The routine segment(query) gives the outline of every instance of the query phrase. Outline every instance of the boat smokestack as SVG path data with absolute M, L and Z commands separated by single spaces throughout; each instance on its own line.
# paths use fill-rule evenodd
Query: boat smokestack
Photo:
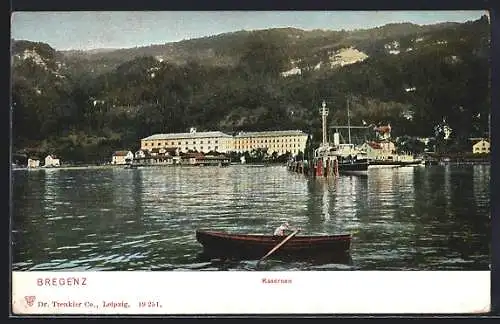
M 340 142 L 340 137 L 338 132 L 335 132 L 334 135 L 334 144 L 335 146 L 339 146 Z

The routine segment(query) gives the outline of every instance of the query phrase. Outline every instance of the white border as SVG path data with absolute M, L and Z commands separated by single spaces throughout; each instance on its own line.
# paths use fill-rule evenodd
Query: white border
M 39 272 L 24 272 L 14 271 L 12 275 L 12 311 L 14 315 L 34 314 L 135 314 L 196 315 L 221 314 L 415 314 L 448 314 L 485 313 L 490 311 L 490 271 L 330 271 L 244 272 L 235 271 L 193 272 Z M 54 307 L 53 301 L 66 302 L 81 302 L 80 307 Z M 103 307 L 103 302 L 128 303 L 128 307 Z M 150 302 L 151 306 L 158 302 L 163 307 L 138 307 L 139 301 Z M 34 296 L 34 306 L 28 306 L 25 296 Z M 45 301 L 46 307 L 40 307 Z

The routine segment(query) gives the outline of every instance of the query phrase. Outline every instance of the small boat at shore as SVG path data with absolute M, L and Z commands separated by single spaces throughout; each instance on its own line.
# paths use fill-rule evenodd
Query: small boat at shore
M 218 231 L 196 230 L 196 240 L 204 247 L 204 254 L 214 257 L 219 257 L 243 260 L 256 260 L 262 257 L 277 245 L 284 240 L 285 237 L 259 234 L 234 234 Z M 352 236 L 351 234 L 341 234 L 337 235 L 324 235 L 312 236 L 298 235 L 291 238 L 279 249 L 273 255 L 274 258 L 287 259 L 308 259 L 343 256 L 349 253 Z

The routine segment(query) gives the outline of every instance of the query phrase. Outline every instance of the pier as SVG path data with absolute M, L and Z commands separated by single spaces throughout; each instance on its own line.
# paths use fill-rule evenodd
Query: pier
M 298 161 L 291 161 L 286 165 L 289 171 L 313 177 L 337 177 L 339 174 L 338 163 L 338 159 L 327 159 L 324 164 L 322 158 L 311 164 L 308 160 Z

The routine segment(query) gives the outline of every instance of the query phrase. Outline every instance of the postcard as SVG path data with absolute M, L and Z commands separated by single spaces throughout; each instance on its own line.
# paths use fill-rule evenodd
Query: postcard
M 491 230 L 490 157 L 491 144 L 490 25 L 488 11 L 210 11 L 76 12 L 16 12 L 12 13 L 11 56 L 11 189 L 12 316 L 135 314 L 189 315 L 232 314 L 485 314 L 490 311 Z

